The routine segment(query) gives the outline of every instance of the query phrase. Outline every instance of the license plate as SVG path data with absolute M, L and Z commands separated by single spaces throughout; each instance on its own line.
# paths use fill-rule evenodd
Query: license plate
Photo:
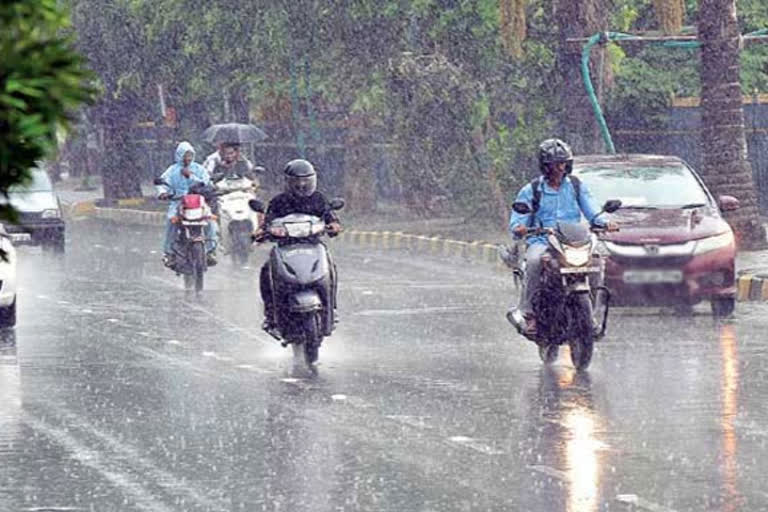
M 31 239 L 31 234 L 27 233 L 13 233 L 11 234 L 10 235 L 10 239 L 14 242 L 19 242 L 30 241 Z
M 628 284 L 645 284 L 668 283 L 679 283 L 683 281 L 683 273 L 679 270 L 633 270 L 631 271 L 625 271 L 623 275 L 623 281 Z
M 596 273 L 600 272 L 600 267 L 596 266 L 591 267 L 578 267 L 574 268 L 570 267 L 560 269 L 561 274 L 567 274 L 590 273 Z

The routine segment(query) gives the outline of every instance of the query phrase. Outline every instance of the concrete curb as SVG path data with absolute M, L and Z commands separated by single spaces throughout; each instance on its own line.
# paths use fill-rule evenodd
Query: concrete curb
M 358 245 L 385 249 L 400 248 L 429 253 L 434 255 L 491 265 L 498 268 L 506 267 L 498 255 L 498 245 L 482 241 L 468 242 L 444 238 L 400 232 L 380 231 L 346 230 L 340 234 L 337 240 Z M 91 200 L 70 205 L 70 214 L 74 217 L 88 217 L 135 225 L 164 226 L 166 212 L 152 212 L 129 209 L 96 207 Z M 768 301 L 768 273 L 756 273 L 752 271 L 745 271 L 737 277 L 737 301 Z
M 737 301 L 768 301 L 768 273 L 761 273 L 755 274 L 748 272 L 744 272 L 739 275 L 737 279 Z
M 498 245 L 482 241 L 469 242 L 400 232 L 378 231 L 346 230 L 339 235 L 336 240 L 363 246 L 382 248 L 402 248 L 427 252 L 437 255 L 468 260 L 480 263 L 491 264 L 500 268 L 504 266 L 498 254 Z M 93 218 L 128 224 L 154 226 L 163 226 L 165 222 L 166 212 L 152 212 L 130 209 L 96 207 L 91 200 L 71 205 L 70 212 L 73 217 L 81 217 Z

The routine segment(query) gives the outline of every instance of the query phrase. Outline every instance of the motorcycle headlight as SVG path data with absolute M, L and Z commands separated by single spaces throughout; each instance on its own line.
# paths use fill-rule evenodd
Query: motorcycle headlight
M 579 248 L 565 248 L 564 255 L 566 263 L 573 266 L 581 266 L 586 265 L 589 261 L 591 245 L 589 244 Z
M 694 251 L 695 255 L 703 254 L 715 250 L 727 247 L 734 243 L 734 237 L 733 232 L 730 230 L 726 232 L 715 236 L 702 239 L 697 241 Z
M 60 213 L 58 209 L 47 209 L 42 211 L 42 218 L 46 219 L 49 218 L 58 218 L 60 217 Z

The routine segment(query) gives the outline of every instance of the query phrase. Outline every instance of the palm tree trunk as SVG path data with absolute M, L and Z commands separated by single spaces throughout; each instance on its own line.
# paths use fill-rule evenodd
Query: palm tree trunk
M 715 195 L 731 195 L 740 200 L 741 208 L 733 212 L 726 212 L 726 217 L 735 230 L 741 248 L 757 248 L 765 245 L 765 231 L 760 221 L 751 165 L 747 159 L 747 153 L 740 81 L 740 34 L 737 20 L 735 0 L 701 0 L 699 16 L 699 38 L 701 42 L 702 122 L 702 133 L 701 137 L 703 158 L 702 174 L 705 181 Z

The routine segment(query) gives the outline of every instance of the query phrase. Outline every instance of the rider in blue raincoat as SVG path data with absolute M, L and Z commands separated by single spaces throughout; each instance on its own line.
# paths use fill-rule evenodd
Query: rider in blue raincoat
M 177 233 L 177 226 L 171 222 L 171 218 L 178 213 L 178 208 L 182 196 L 188 193 L 190 186 L 199 181 L 205 185 L 211 185 L 211 180 L 207 171 L 199 164 L 194 161 L 195 151 L 193 147 L 189 142 L 184 141 L 178 144 L 175 153 L 175 163 L 168 167 L 160 177 L 169 187 L 163 186 L 159 187 L 161 192 L 158 196 L 159 200 L 172 198 L 169 205 L 166 218 L 166 227 L 164 245 L 164 263 L 168 266 L 173 266 L 174 260 L 172 245 Z M 208 265 L 216 264 L 215 252 L 218 233 L 216 221 L 209 221 L 206 230 L 206 249 L 208 253 Z

